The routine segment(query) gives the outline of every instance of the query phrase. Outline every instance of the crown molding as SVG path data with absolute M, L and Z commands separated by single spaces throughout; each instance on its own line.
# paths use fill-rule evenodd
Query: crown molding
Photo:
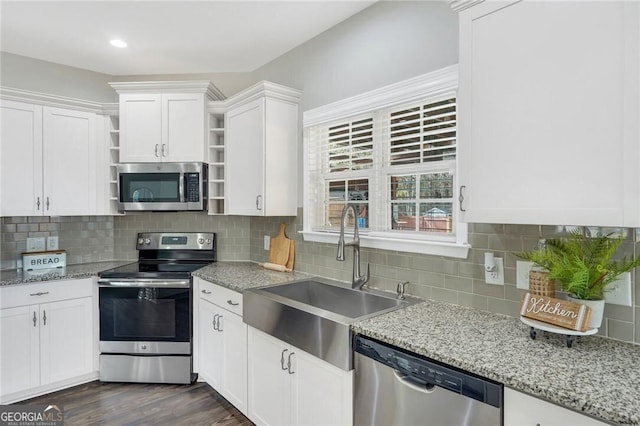
M 449 5 L 453 10 L 457 12 L 461 12 L 461 11 L 469 8 L 485 1 L 486 0 L 448 0 L 449 4 Z
M 77 110 L 102 114 L 104 111 L 105 104 L 73 98 L 47 94 L 43 93 L 8 87 L 0 86 L 0 97 L 4 100 L 9 100 L 19 102 L 35 103 L 39 105 L 72 109 Z
M 129 93 L 206 93 L 209 99 L 217 101 L 226 99 L 224 95 L 215 85 L 209 81 L 142 81 L 138 82 L 112 82 L 108 83 L 118 94 Z
M 342 100 L 303 112 L 303 126 L 307 127 L 332 121 L 338 119 L 392 106 L 401 103 L 405 103 L 457 89 L 458 83 L 458 68 L 457 64 L 428 73 Z
M 230 107 L 235 107 L 247 103 L 265 96 L 270 98 L 298 104 L 303 93 L 299 90 L 295 89 L 275 83 L 267 81 L 261 81 L 231 96 L 224 100 L 211 102 L 209 104 L 209 112 L 222 111 Z

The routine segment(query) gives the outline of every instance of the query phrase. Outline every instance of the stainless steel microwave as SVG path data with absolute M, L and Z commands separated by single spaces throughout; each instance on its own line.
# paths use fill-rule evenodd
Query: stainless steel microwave
M 118 165 L 118 174 L 117 179 L 119 199 L 118 205 L 119 211 L 202 211 L 207 209 L 207 165 L 202 163 L 124 163 Z

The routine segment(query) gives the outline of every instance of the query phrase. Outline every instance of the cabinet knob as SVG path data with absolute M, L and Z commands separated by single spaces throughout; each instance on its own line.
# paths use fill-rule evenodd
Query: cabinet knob
M 155 144 L 155 152 L 154 150 L 155 157 L 159 157 L 158 152 L 159 148 L 159 144 Z
M 37 200 L 37 204 L 36 202 L 38 212 L 40 209 L 40 198 L 38 195 Z

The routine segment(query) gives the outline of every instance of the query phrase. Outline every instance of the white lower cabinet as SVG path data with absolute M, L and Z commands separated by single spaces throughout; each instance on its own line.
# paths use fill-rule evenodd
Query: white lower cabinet
M 239 410 L 247 415 L 247 326 L 242 320 L 242 295 L 238 293 L 203 280 L 197 279 L 199 295 L 198 324 L 198 375 L 203 379 Z
M 582 414 L 570 410 L 509 388 L 504 387 L 504 426 L 565 426 L 569 425 L 592 426 L 603 426 L 607 424 L 600 421 Z
M 353 385 L 353 371 L 345 371 L 319 359 L 297 348 L 253 328 L 248 327 L 248 338 L 249 418 L 259 425 L 352 425 Z
M 0 399 L 2 403 L 9 403 L 64 387 L 97 377 L 94 367 L 94 339 L 92 279 L 82 279 L 69 281 L 53 281 L 39 284 L 7 287 L 0 290 L 1 307 L 0 312 Z

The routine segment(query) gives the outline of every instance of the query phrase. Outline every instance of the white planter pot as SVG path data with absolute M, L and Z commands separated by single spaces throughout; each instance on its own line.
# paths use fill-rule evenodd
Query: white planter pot
M 600 300 L 589 300 L 577 299 L 569 295 L 566 297 L 572 302 L 585 305 L 591 308 L 591 314 L 588 326 L 589 329 L 600 328 L 601 324 L 602 324 L 605 301 L 604 299 Z

